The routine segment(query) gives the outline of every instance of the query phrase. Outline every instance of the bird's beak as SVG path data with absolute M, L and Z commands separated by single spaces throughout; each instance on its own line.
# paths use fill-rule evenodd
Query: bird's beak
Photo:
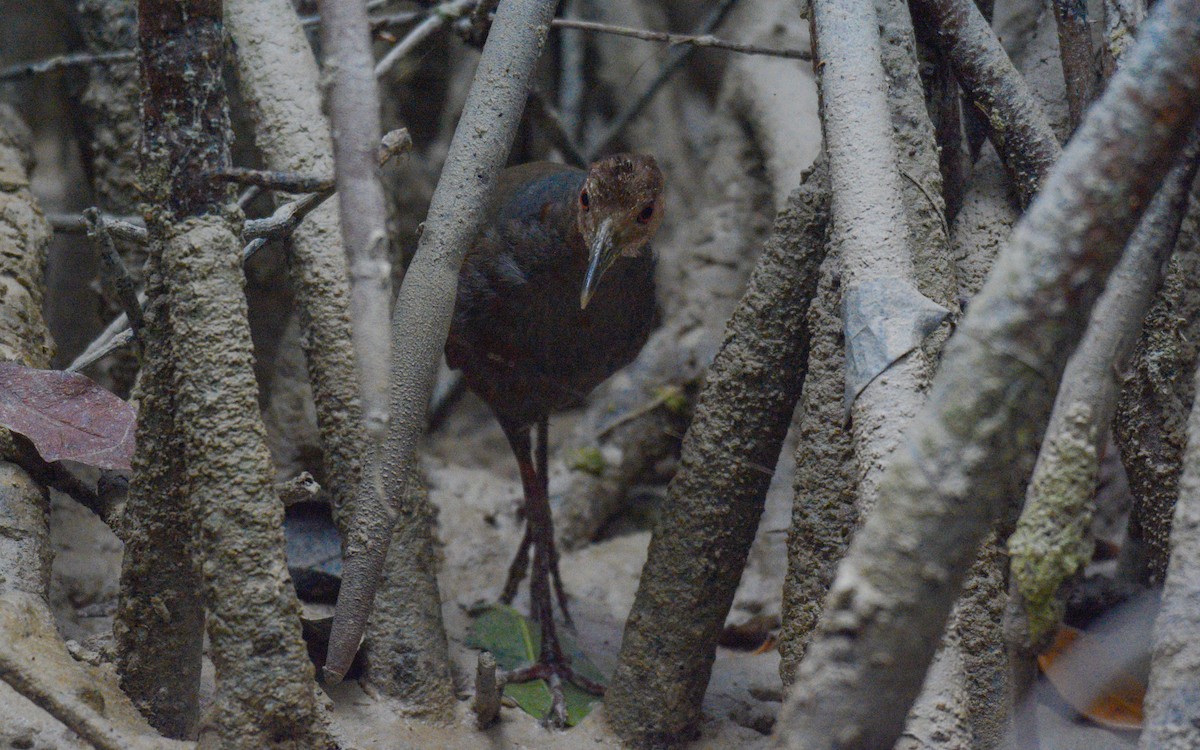
M 612 218 L 606 218 L 601 224 L 593 238 L 591 244 L 589 262 L 580 298 L 580 309 L 585 309 L 598 286 L 601 278 L 615 260 L 617 255 L 613 234 Z

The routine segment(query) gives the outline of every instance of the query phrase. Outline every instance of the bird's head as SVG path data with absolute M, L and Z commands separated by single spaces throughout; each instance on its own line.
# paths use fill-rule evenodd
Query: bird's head
M 581 309 L 586 308 L 604 274 L 619 256 L 635 256 L 642 252 L 660 226 L 663 210 L 663 175 L 652 156 L 639 154 L 617 154 L 600 159 L 592 164 L 578 196 L 578 228 L 589 250 L 589 262 L 580 298 Z

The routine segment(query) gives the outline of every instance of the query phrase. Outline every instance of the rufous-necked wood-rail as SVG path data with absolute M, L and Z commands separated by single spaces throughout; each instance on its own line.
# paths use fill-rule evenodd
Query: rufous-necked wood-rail
M 566 716 L 561 683 L 566 680 L 597 693 L 601 688 L 573 672 L 561 648 L 554 619 L 551 585 L 567 623 L 571 622 L 559 573 L 548 494 L 547 467 L 548 416 L 554 411 L 580 403 L 595 387 L 636 357 L 655 323 L 654 257 L 649 243 L 663 219 L 663 176 L 652 156 L 623 154 L 601 158 L 586 171 L 555 163 L 539 162 L 508 168 L 499 178 L 482 232 L 464 259 L 458 282 L 457 303 L 445 349 L 448 365 L 463 372 L 466 383 L 494 412 L 516 457 L 525 496 L 526 531 L 510 570 L 501 600 L 510 603 L 530 564 L 531 616 L 539 623 L 541 643 L 539 663 L 506 675 L 508 682 L 546 679 L 553 695 L 550 720 L 562 726 Z M 530 432 L 537 427 L 536 460 Z

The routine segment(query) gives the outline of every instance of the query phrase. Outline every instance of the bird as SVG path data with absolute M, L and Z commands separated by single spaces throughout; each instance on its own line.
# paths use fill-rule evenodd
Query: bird
M 561 579 L 548 494 L 547 447 L 549 414 L 581 403 L 593 389 L 636 357 L 656 324 L 655 257 L 650 244 L 663 219 L 664 176 L 653 157 L 645 154 L 615 154 L 598 159 L 585 170 L 554 162 L 534 162 L 504 169 L 498 178 L 480 233 L 466 254 L 458 277 L 456 303 L 445 347 L 447 365 L 462 372 L 465 384 L 489 406 L 505 435 L 518 464 L 524 498 L 525 531 L 500 598 L 509 605 L 529 569 L 531 618 L 537 622 L 542 641 L 537 663 L 505 674 L 506 682 L 546 679 L 552 697 L 548 722 L 563 727 L 566 716 L 562 685 L 568 681 L 599 695 L 604 688 L 574 671 L 562 650 L 554 617 L 551 586 L 566 624 L 572 624 Z

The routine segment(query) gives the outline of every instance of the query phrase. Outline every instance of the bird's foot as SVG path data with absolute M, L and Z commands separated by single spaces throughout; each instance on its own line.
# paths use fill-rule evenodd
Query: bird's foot
M 540 679 L 547 683 L 551 696 L 550 710 L 544 720 L 547 725 L 561 729 L 567 725 L 567 713 L 563 686 L 565 682 L 570 682 L 587 692 L 601 697 L 605 691 L 605 687 L 574 670 L 564 661 L 543 661 L 504 673 L 503 678 L 504 683 L 522 683 Z

